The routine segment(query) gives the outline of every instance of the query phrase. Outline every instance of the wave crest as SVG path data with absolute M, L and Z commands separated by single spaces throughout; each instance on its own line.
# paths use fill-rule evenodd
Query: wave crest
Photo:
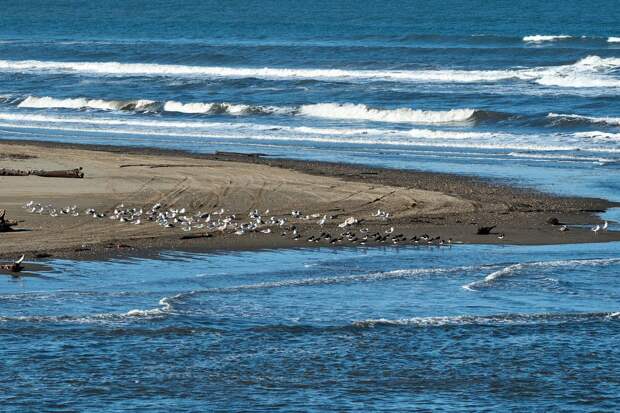
M 307 80 L 353 82 L 383 81 L 396 82 L 480 83 L 516 80 L 538 83 L 542 85 L 571 88 L 620 87 L 620 80 L 599 72 L 604 69 L 617 68 L 620 64 L 620 58 L 602 58 L 598 56 L 588 56 L 573 64 L 557 66 L 526 68 L 510 68 L 498 70 L 431 69 L 415 70 L 328 69 L 314 68 L 289 68 L 267 67 L 263 68 L 237 67 L 193 66 L 149 63 L 95 62 L 72 62 L 28 60 L 24 61 L 0 60 L 0 70 L 12 72 L 74 73 L 98 76 L 153 76 L 176 77 L 237 78 L 256 78 L 272 80 Z
M 299 108 L 299 113 L 306 116 L 331 119 L 367 120 L 371 121 L 395 123 L 440 123 L 463 122 L 471 120 L 476 112 L 474 109 L 454 109 L 446 111 L 433 111 L 419 110 L 407 108 L 387 109 L 374 109 L 362 104 L 345 104 L 323 103 L 319 104 L 304 105 Z
M 488 274 L 484 279 L 461 286 L 465 289 L 472 291 L 482 287 L 486 287 L 494 283 L 499 279 L 514 275 L 524 270 L 532 268 L 548 268 L 572 266 L 604 266 L 617 263 L 620 263 L 620 258 L 612 258 L 608 259 L 594 259 L 572 260 L 544 261 L 520 263 L 513 264 Z
M 568 39 L 572 38 L 572 36 L 566 35 L 531 35 L 523 37 L 523 41 L 526 42 L 530 42 L 537 43 L 544 42 L 561 40 Z

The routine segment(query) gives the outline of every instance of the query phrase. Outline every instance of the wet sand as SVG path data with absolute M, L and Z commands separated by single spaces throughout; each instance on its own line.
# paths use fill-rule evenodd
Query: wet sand
M 0 176 L 0 209 L 7 209 L 7 218 L 19 221 L 18 231 L 0 233 L 0 258 L 7 260 L 25 254 L 28 260 L 39 257 L 102 258 L 123 255 L 141 255 L 168 249 L 196 250 L 275 248 L 283 247 L 360 245 L 363 227 L 370 234 L 378 232 L 384 234 L 393 226 L 395 234 L 402 234 L 408 240 L 395 245 L 410 245 L 412 236 L 440 237 L 444 243 L 543 244 L 620 241 L 620 233 L 602 231 L 595 235 L 589 226 L 601 222 L 596 213 L 616 205 L 600 199 L 559 197 L 474 178 L 455 175 L 385 169 L 341 164 L 276 159 L 257 155 L 224 154 L 198 155 L 175 151 L 33 142 L 1 141 L 0 146 L 0 168 L 60 170 L 84 167 L 85 178 L 79 179 L 26 176 Z M 260 229 L 273 229 L 269 235 L 257 231 L 237 236 L 233 230 L 201 230 L 184 231 L 179 227 L 165 228 L 147 220 L 139 225 L 85 215 L 84 210 L 93 208 L 108 215 L 119 205 L 147 210 L 158 202 L 164 208 L 185 208 L 188 214 L 225 210 L 226 216 L 234 214 L 236 223 L 249 222 L 248 213 L 257 208 L 265 217 L 286 217 L 288 223 L 284 227 L 265 225 Z M 79 216 L 61 215 L 55 217 L 33 213 L 23 207 L 28 201 L 57 207 L 78 206 Z M 355 234 L 336 243 L 325 241 L 309 242 L 308 238 L 326 231 L 335 237 L 347 230 Z M 318 223 L 320 218 L 296 219 L 291 217 L 291 210 L 301 210 L 303 215 L 330 216 L 322 228 Z M 337 226 L 350 216 L 361 222 L 343 230 Z M 495 225 L 490 235 L 476 235 L 477 227 Z M 564 232 L 547 221 L 554 217 L 571 229 Z M 366 241 L 365 246 L 395 244 L 389 239 L 383 242 Z M 372 216 L 378 209 L 389 212 L 389 219 Z M 291 225 L 298 229 L 299 239 L 293 239 Z M 210 237 L 186 238 L 207 233 Z M 440 243 L 438 238 L 431 245 Z

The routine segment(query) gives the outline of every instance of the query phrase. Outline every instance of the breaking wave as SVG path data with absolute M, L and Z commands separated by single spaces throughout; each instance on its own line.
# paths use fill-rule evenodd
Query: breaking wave
M 332 119 L 346 119 L 396 123 L 440 123 L 463 122 L 471 120 L 476 112 L 474 109 L 454 109 L 446 111 L 435 111 L 417 110 L 408 108 L 386 109 L 374 109 L 362 104 L 345 104 L 323 103 L 319 104 L 304 105 L 299 108 L 299 113 L 303 115 L 314 117 Z
M 613 258 L 609 259 L 595 259 L 573 260 L 544 261 L 513 264 L 488 274 L 484 279 L 464 285 L 462 288 L 473 291 L 479 288 L 482 288 L 490 286 L 498 280 L 506 277 L 513 276 L 525 270 L 535 268 L 573 267 L 586 266 L 606 266 L 611 264 L 620 263 L 620 258 Z
M 156 102 L 148 100 L 123 101 L 80 98 L 76 98 L 58 99 L 50 97 L 41 97 L 29 96 L 17 105 L 20 108 L 53 108 L 76 109 L 82 109 L 87 108 L 103 110 L 122 110 L 145 111 L 152 109 Z
M 607 41 L 609 42 L 607 43 L 620 43 L 620 37 L 609 37 Z
M 72 62 L 25 60 L 21 61 L 7 60 L 0 60 L 0 70 L 12 72 L 28 72 L 85 74 L 101 76 L 148 76 L 226 78 L 256 78 L 276 80 L 297 80 L 340 81 L 344 82 L 355 81 L 426 82 L 461 83 L 473 83 L 515 80 L 529 81 L 544 85 L 570 88 L 607 87 L 620 87 L 620 80 L 603 72 L 620 66 L 620 58 L 602 58 L 598 56 L 588 56 L 573 64 L 558 66 L 496 70 L 428 69 L 416 70 L 374 70 L 294 68 L 264 68 L 197 66 L 143 63 L 99 62 Z
M 566 35 L 529 35 L 531 36 L 527 36 L 523 37 L 523 41 L 526 42 L 535 42 L 533 43 L 545 42 L 561 40 L 568 39 L 572 38 L 572 36 Z
M 175 101 L 158 102 L 150 100 L 112 100 L 92 99 L 80 97 L 60 99 L 49 97 L 28 96 L 16 105 L 20 108 L 47 108 L 113 110 L 145 112 L 168 112 L 211 115 L 218 114 L 226 114 L 235 116 L 268 114 L 293 115 L 332 119 L 362 120 L 391 123 L 420 123 L 431 124 L 461 122 L 476 120 L 478 117 L 486 119 L 492 118 L 494 113 L 467 109 L 455 109 L 444 111 L 419 110 L 408 108 L 385 109 L 371 108 L 362 104 L 347 104 L 325 103 L 302 105 L 298 107 L 281 107 L 224 103 L 186 103 Z

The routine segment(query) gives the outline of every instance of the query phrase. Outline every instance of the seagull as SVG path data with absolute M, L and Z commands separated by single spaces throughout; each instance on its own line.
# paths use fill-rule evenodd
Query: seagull
M 596 236 L 597 234 L 600 230 L 601 229 L 600 225 L 597 225 L 591 229 L 595 234 Z
M 603 232 L 604 231 L 607 231 L 608 227 L 608 222 L 606 221 L 604 221 L 604 223 L 602 227 Z
M 562 225 L 559 230 L 559 231 L 564 232 L 569 230 L 567 226 L 566 225 Z

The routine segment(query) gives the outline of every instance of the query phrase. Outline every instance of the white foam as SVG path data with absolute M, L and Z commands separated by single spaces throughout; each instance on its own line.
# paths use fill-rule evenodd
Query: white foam
M 0 70 L 12 72 L 28 72 L 79 73 L 103 76 L 145 76 L 231 78 L 243 78 L 284 79 L 288 80 L 303 79 L 346 81 L 378 81 L 471 83 L 504 81 L 514 79 L 526 81 L 534 81 L 544 85 L 572 88 L 589 87 L 620 87 L 620 80 L 598 73 L 598 77 L 593 76 L 593 72 L 616 67 L 620 64 L 619 58 L 603 58 L 596 56 L 589 56 L 571 65 L 533 68 L 527 69 L 481 70 L 363 70 L 296 68 L 254 68 L 174 65 L 147 63 L 95 62 L 67 62 L 28 60 L 24 61 L 0 60 Z
M 600 57 L 595 55 L 590 55 L 575 63 L 574 66 L 583 68 L 600 69 L 614 69 L 620 67 L 620 58 L 611 57 L 605 58 Z
M 589 156 L 581 156 L 558 154 L 536 154 L 517 152 L 509 152 L 508 156 L 520 158 L 531 159 L 550 160 L 554 160 L 580 162 L 608 163 L 617 162 L 613 159 Z
M 572 38 L 572 36 L 566 35 L 529 35 L 531 36 L 527 36 L 523 37 L 523 41 L 526 42 L 532 42 L 536 43 L 563 40 L 567 39 Z
M 255 68 L 200 66 L 172 65 L 148 63 L 92 62 L 68 62 L 31 60 L 23 61 L 0 60 L 0 70 L 18 72 L 40 72 L 83 73 L 96 75 L 147 76 L 163 76 L 240 78 L 291 79 L 342 80 L 377 80 L 410 81 L 465 82 L 475 82 L 508 79 L 516 76 L 515 72 L 502 70 L 492 71 L 442 70 L 399 71 L 395 70 L 354 70 L 332 69 L 288 68 Z
M 610 43 L 620 43 L 620 37 L 609 37 L 607 41 Z
M 145 110 L 155 101 L 147 100 L 125 101 L 78 98 L 74 98 L 58 99 L 50 97 L 43 97 L 29 96 L 17 105 L 20 108 L 54 108 L 77 109 L 83 109 L 88 108 L 102 110 L 119 110 L 130 105 L 133 110 Z
M 473 109 L 456 109 L 445 111 L 433 111 L 417 110 L 408 108 L 388 109 L 374 109 L 362 104 L 344 104 L 322 103 L 318 104 L 302 105 L 299 109 L 299 113 L 306 116 L 331 119 L 365 120 L 382 122 L 403 123 L 440 123 L 463 122 L 471 119 L 475 112 Z
M 580 132 L 574 133 L 574 136 L 578 138 L 583 138 L 601 141 L 605 142 L 606 141 L 620 141 L 620 133 L 614 133 L 599 131 L 589 131 L 587 132 Z
M 211 109 L 213 105 L 212 103 L 183 103 L 175 101 L 166 101 L 163 107 L 163 110 L 169 112 L 176 112 L 192 114 L 203 114 L 208 113 Z
M 490 315 L 435 316 L 431 317 L 416 317 L 396 319 L 387 319 L 383 318 L 362 320 L 353 323 L 353 327 L 364 328 L 373 328 L 379 326 L 418 326 L 422 327 L 443 326 L 478 325 L 502 325 L 506 324 L 510 325 L 545 324 L 550 323 L 604 321 L 616 320 L 619 316 L 620 312 L 594 312 L 590 313 L 570 313 L 566 314 L 558 313 L 535 313 L 531 314 L 523 313 L 513 313 Z
M 573 114 L 567 114 L 549 113 L 546 117 L 555 118 L 560 118 L 580 120 L 587 121 L 593 123 L 599 123 L 606 124 L 614 126 L 620 126 L 620 117 L 595 117 L 585 116 Z
M 534 268 L 568 267 L 589 266 L 604 266 L 620 262 L 620 258 L 614 258 L 610 259 L 594 259 L 572 260 L 543 261 L 512 264 L 489 274 L 482 280 L 473 282 L 462 286 L 465 289 L 472 291 L 478 288 L 491 285 L 499 279 L 514 275 L 524 270 Z
M 579 139 L 571 135 L 548 135 L 541 145 L 539 137 L 506 133 L 476 132 L 453 130 L 412 129 L 402 131 L 386 129 L 369 129 L 293 127 L 277 125 L 231 122 L 138 120 L 135 119 L 76 116 L 56 116 L 37 114 L 0 113 L 1 126 L 16 129 L 34 129 L 105 134 L 123 134 L 141 136 L 174 137 L 185 139 L 197 138 L 202 139 L 237 139 L 282 142 L 304 142 L 410 146 L 420 147 L 490 149 L 518 151 L 582 151 L 612 153 L 620 153 L 620 148 L 612 147 L 603 140 L 599 146 L 594 139 L 591 144 L 583 139 Z

